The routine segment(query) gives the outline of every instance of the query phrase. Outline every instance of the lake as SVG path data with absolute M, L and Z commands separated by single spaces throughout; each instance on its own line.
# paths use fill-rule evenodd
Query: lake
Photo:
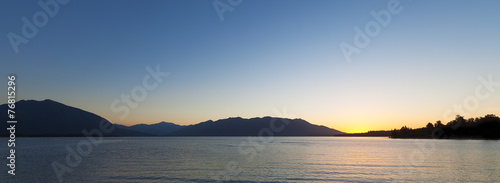
M 412 181 L 421 182 L 498 182 L 500 178 L 500 141 L 476 140 L 437 140 L 427 139 L 423 140 L 358 137 L 215 137 L 109 137 L 97 140 L 95 145 L 85 137 L 55 138 L 16 138 L 16 176 L 8 175 L 8 166 L 3 166 L 0 176 L 2 182 L 87 182 L 261 182 L 404 182 Z M 9 156 L 8 148 L 5 144 L 0 151 L 6 165 L 8 163 L 5 157 Z M 7 138 L 0 138 L 3 142 L 7 143 Z M 54 170 L 54 165 L 59 173 Z

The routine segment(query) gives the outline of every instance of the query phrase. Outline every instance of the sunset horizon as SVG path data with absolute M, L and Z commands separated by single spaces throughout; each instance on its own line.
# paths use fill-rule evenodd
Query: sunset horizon
M 241 118 L 248 119 L 253 118 L 272 117 L 294 119 L 302 119 L 311 123 L 317 125 L 325 126 L 329 128 L 338 130 L 342 132 L 349 133 L 365 133 L 371 131 L 389 131 L 403 127 L 401 126 L 406 126 L 410 128 L 420 128 L 424 126 L 428 123 L 435 124 L 438 120 L 445 124 L 450 121 L 456 118 L 456 116 L 461 116 L 465 118 L 465 119 L 482 117 L 489 114 L 498 115 L 498 114 L 491 113 L 475 116 L 466 116 L 457 114 L 448 120 L 441 120 L 441 119 L 422 121 L 417 121 L 413 123 L 409 120 L 403 120 L 399 126 L 394 126 L 387 128 L 381 128 L 373 127 L 371 128 L 363 126 L 348 126 L 345 128 L 340 128 L 337 126 L 330 126 L 320 123 L 304 118 L 289 113 L 286 108 L 283 108 L 281 112 L 276 110 L 273 111 L 278 115 L 251 116 L 228 116 L 215 119 L 207 119 L 189 123 L 180 123 L 175 121 L 165 120 L 159 120 L 151 122 L 125 123 L 117 123 L 104 116 L 102 118 L 108 119 L 111 123 L 116 124 L 127 126 L 131 126 L 140 124 L 144 124 L 149 125 L 156 124 L 162 122 L 166 122 L 180 125 L 184 126 L 193 125 L 210 120 L 215 121 L 223 119 L 234 118 Z M 34 100 L 39 101 L 51 100 L 56 102 L 60 102 L 52 99 L 45 99 L 41 100 Z M 78 106 L 69 106 L 74 107 L 87 111 L 89 111 Z M 99 112 L 95 112 L 95 114 L 102 116 Z M 373 123 L 376 124 L 381 124 L 379 123 Z M 25 98 L 21 100 L 26 100 Z M 28 100 L 33 100 L 32 98 Z M 408 125 L 413 124 L 415 125 Z
M 358 132 L 373 129 L 387 130 L 405 125 L 416 127 L 428 122 L 453 120 L 456 114 L 471 117 L 500 113 L 499 76 L 497 70 L 500 66 L 498 23 L 482 21 L 496 17 L 498 1 L 476 3 L 441 1 L 401 1 L 367 2 L 361 7 L 350 1 L 322 1 L 311 3 L 297 1 L 284 7 L 278 2 L 270 2 L 263 6 L 256 2 L 247 2 L 235 7 L 234 12 L 223 11 L 223 22 L 213 9 L 200 6 L 191 6 L 196 2 L 158 1 L 140 4 L 145 9 L 136 9 L 136 3 L 129 1 L 121 3 L 119 11 L 107 12 L 115 3 L 101 2 L 96 10 L 91 2 L 70 2 L 58 6 L 57 14 L 42 27 L 35 26 L 33 19 L 21 17 L 45 10 L 40 5 L 23 1 L 14 6 L 28 6 L 37 11 L 14 11 L 15 7 L 6 9 L 10 17 L 20 17 L 6 20 L 10 27 L 3 28 L 6 37 L 1 45 L 4 60 L 9 60 L 9 67 L 1 67 L 1 73 L 17 73 L 21 88 L 19 98 L 41 100 L 49 98 L 99 114 L 118 124 L 154 123 L 158 121 L 171 121 L 186 125 L 209 119 L 220 119 L 231 116 L 249 117 L 290 115 L 306 119 L 318 124 L 353 132 Z M 26 33 L 36 30 L 36 35 L 25 44 L 22 40 Z M 447 6 L 451 6 L 444 17 L 440 12 Z M 77 7 L 82 11 L 72 12 Z M 296 12 L 311 12 L 309 15 Z M 138 12 L 139 16 L 127 12 Z M 192 9 L 187 12 L 183 8 Z
M 0 179 L 5 182 L 145 182 L 191 183 L 226 182 L 266 183 L 285 182 L 494 182 L 500 180 L 500 71 L 500 0 L 314 0 L 189 0 L 13 0 L 0 2 L 0 48 L 2 77 L 0 101 L 0 136 L 4 165 L 0 170 Z

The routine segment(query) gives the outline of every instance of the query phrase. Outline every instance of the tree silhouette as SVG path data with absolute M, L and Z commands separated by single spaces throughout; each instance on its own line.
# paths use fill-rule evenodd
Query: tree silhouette
M 434 127 L 439 128 L 445 127 L 444 126 L 440 120 L 439 120 L 435 123 Z
M 488 114 L 481 118 L 470 118 L 466 120 L 463 116 L 457 115 L 455 119 L 449 122 L 445 126 L 441 121 L 437 121 L 433 126 L 430 122 L 425 127 L 421 128 L 412 129 L 404 126 L 399 130 L 393 130 L 391 134 L 391 138 L 452 138 L 495 139 L 500 139 L 500 118 L 493 114 Z
M 434 128 L 433 124 L 429 122 L 426 126 L 426 128 Z

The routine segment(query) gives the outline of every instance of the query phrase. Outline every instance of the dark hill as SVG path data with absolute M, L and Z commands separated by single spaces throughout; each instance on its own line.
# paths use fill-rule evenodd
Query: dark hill
M 188 126 L 180 130 L 170 134 L 172 136 L 258 136 L 260 131 L 263 129 L 267 129 L 272 131 L 274 136 L 331 136 L 341 134 L 343 134 L 343 132 L 323 126 L 314 125 L 304 120 L 300 119 L 273 118 L 271 117 L 257 118 L 245 119 L 238 117 L 234 118 L 231 118 L 219 120 L 215 122 L 211 120 L 197 124 Z M 284 128 L 280 130 L 280 126 L 284 126 Z M 266 132 L 264 135 L 268 135 Z
M 19 122 L 16 124 L 16 136 L 83 136 L 82 130 L 100 129 L 99 123 L 103 118 L 95 114 L 51 100 L 38 101 L 32 100 L 21 100 L 15 103 L 16 120 Z M 116 128 L 113 132 L 103 135 L 112 136 L 147 136 L 151 134 L 124 129 Z M 9 127 L 5 121 L 10 120 L 6 114 L 0 116 L 1 120 L 3 121 L 2 126 L 4 130 L 0 130 L 0 135 L 5 136 L 9 132 L 5 129 Z M 7 111 L 7 104 L 0 105 L 0 111 Z M 110 122 L 104 119 L 106 124 Z

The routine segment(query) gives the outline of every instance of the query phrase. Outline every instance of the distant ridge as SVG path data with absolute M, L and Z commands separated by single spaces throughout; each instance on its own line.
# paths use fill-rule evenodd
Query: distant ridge
M 156 135 L 161 136 L 167 135 L 171 133 L 179 130 L 185 127 L 186 126 L 183 126 L 168 122 L 159 122 L 161 123 L 151 124 L 139 124 L 131 126 L 127 126 L 116 124 L 115 126 L 119 128 L 131 130 L 148 133 Z

